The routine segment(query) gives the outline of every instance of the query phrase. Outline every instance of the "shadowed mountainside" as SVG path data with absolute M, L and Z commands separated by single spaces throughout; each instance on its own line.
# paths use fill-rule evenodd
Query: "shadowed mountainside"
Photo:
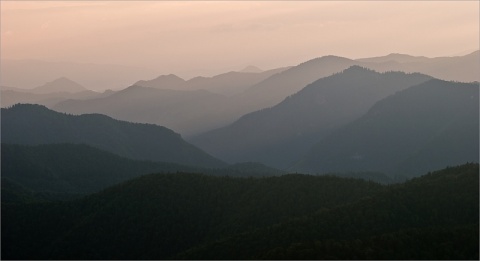
M 432 170 L 469 161 L 478 162 L 479 154 L 479 84 L 449 82 L 433 79 L 424 83 L 399 92 L 376 103 L 364 116 L 329 135 L 315 145 L 305 157 L 290 169 L 298 171 L 320 173 L 335 171 L 377 171 L 385 173 L 416 176 Z

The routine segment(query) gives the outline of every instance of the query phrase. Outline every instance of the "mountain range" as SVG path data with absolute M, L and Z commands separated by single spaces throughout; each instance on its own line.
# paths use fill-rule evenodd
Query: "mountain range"
M 345 124 L 363 115 L 376 102 L 396 92 L 431 79 L 429 76 L 418 74 L 407 74 L 399 72 L 378 73 L 358 66 L 352 66 L 344 71 L 325 78 L 320 79 L 307 86 L 297 93 L 287 98 L 276 106 L 248 114 L 226 127 L 211 131 L 193 138 L 189 140 L 211 154 L 228 162 L 247 161 L 257 160 L 265 164 L 281 168 L 286 168 L 305 153 L 313 144 Z
M 182 134 L 187 138 L 233 123 L 245 114 L 274 106 L 302 89 L 307 85 L 319 79 L 342 71 L 354 65 L 360 66 L 382 72 L 392 71 L 423 72 L 435 74 L 440 79 L 469 81 L 473 79 L 479 80 L 475 71 L 479 66 L 476 61 L 480 58 L 477 52 L 465 56 L 441 58 L 422 58 L 420 62 L 402 62 L 419 59 L 404 55 L 393 55 L 365 60 L 355 60 L 334 56 L 326 56 L 310 60 L 296 66 L 282 68 L 256 73 L 231 72 L 208 78 L 204 77 L 197 77 L 186 81 L 174 75 L 164 75 L 149 81 L 137 81 L 137 85 L 158 89 L 169 89 L 190 91 L 200 89 L 214 93 L 223 94 L 212 98 L 206 106 L 201 99 L 190 100 L 185 104 L 183 95 L 191 97 L 193 93 L 185 92 L 177 98 L 173 98 L 164 92 L 169 99 L 169 104 L 174 104 L 167 109 L 146 96 L 145 97 L 130 90 L 129 94 L 135 102 L 128 102 L 123 98 L 95 99 L 91 101 L 73 101 L 68 100 L 51 107 L 56 110 L 75 114 L 88 113 L 100 113 L 124 120 L 153 123 L 168 127 Z M 169 116 L 170 111 L 180 111 L 196 116 L 192 118 L 203 120 L 193 124 L 188 116 L 177 115 Z M 128 115 L 128 110 L 137 107 L 150 107 L 150 111 Z M 160 100 L 163 94 L 158 92 L 154 95 Z M 470 68 L 456 73 L 457 68 Z M 402 63 L 391 59 L 399 59 Z M 151 114 L 147 118 L 144 113 Z

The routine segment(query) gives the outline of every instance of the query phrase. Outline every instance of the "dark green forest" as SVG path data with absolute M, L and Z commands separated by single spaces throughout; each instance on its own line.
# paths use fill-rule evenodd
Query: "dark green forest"
M 479 258 L 478 226 L 479 222 L 479 165 L 470 163 L 436 171 L 400 184 L 384 185 L 359 179 L 295 174 L 269 177 L 245 178 L 188 173 L 152 174 L 141 176 L 87 196 L 66 201 L 35 200 L 35 195 L 24 188 L 10 184 L 7 189 L 23 196 L 9 202 L 2 201 L 2 259 L 9 259 L 475 259 Z

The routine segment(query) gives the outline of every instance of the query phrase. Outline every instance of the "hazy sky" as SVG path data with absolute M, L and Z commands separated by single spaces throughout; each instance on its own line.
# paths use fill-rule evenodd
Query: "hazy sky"
M 253 65 L 266 69 L 297 64 L 316 57 L 331 54 L 353 58 L 385 55 L 393 52 L 432 57 L 462 54 L 479 48 L 479 1 L 409 1 L 405 2 L 379 1 L 370 2 L 320 1 L 291 2 L 287 1 L 214 1 L 210 2 L 190 1 L 106 1 L 57 1 L 51 2 L 1 1 L 1 58 L 6 59 L 34 59 L 131 65 L 151 68 L 163 73 L 175 73 L 181 76 L 208 75 Z

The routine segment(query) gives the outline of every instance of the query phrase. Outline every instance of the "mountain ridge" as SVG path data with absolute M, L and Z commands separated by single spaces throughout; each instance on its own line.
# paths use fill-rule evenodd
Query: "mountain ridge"
M 478 84 L 451 82 L 434 79 L 430 80 L 397 93 L 379 101 L 369 109 L 366 114 L 316 143 L 303 159 L 291 168 L 298 171 L 315 172 L 346 171 L 350 170 L 361 171 L 378 171 L 392 175 L 407 173 L 414 175 L 435 169 L 468 161 L 478 161 L 478 153 L 479 91 Z

